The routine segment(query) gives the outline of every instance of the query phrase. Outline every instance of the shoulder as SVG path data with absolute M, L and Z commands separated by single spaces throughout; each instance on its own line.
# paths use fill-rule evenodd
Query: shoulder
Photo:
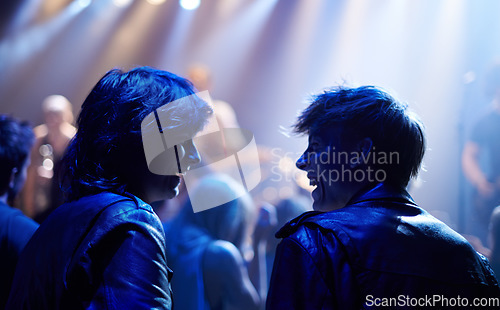
M 0 224 L 3 232 L 1 238 L 8 238 L 11 242 L 18 243 L 23 246 L 25 245 L 37 229 L 39 225 L 34 221 L 30 218 L 24 215 L 20 210 L 10 207 L 6 205 L 0 205 Z
M 139 198 L 133 195 L 129 194 L 121 195 L 113 193 L 103 193 L 96 195 L 96 199 L 102 200 L 104 204 L 108 204 L 105 213 L 108 216 L 117 217 L 126 216 L 131 213 L 142 213 L 145 215 L 149 215 L 153 216 L 155 214 L 151 206 L 143 201 Z
M 346 255 L 346 249 L 351 249 L 353 248 L 350 236 L 345 232 L 341 221 L 336 220 L 336 214 L 332 214 L 312 211 L 313 212 L 307 212 L 287 223 L 276 235 L 278 238 L 282 238 L 277 250 L 280 256 L 293 257 L 298 260 L 301 259 L 311 260 L 317 263 L 328 258 L 324 256 L 334 257 Z
M 130 194 L 122 195 L 107 193 L 102 195 L 102 199 L 108 202 L 103 202 L 107 205 L 99 216 L 99 221 L 104 228 L 112 230 L 127 231 L 134 230 L 149 235 L 154 235 L 163 240 L 164 238 L 164 234 L 163 227 L 160 220 L 150 205 L 144 202 L 137 197 Z
M 18 209 L 7 206 L 2 204 L 0 207 L 0 222 L 3 228 L 14 231 L 18 239 L 20 235 L 25 236 L 29 236 L 31 237 L 38 227 L 38 224 L 30 218 L 25 215 Z
M 13 208 L 2 202 L 0 202 L 0 219 L 7 220 L 5 219 L 10 219 L 17 216 L 22 214 L 22 213 L 19 209 Z
M 207 247 L 203 256 L 203 268 L 205 276 L 212 278 L 212 283 L 217 284 L 217 283 L 222 284 L 240 285 L 242 282 L 246 268 L 246 263 L 239 249 L 233 244 L 227 241 L 222 240 L 218 240 L 210 243 Z
M 150 206 L 131 196 L 129 197 L 111 193 L 103 193 L 86 197 L 66 206 L 66 212 L 58 214 L 58 222 L 66 216 L 73 221 L 70 225 L 78 228 L 68 228 L 68 235 L 72 236 L 70 243 L 75 249 L 72 255 L 72 264 L 78 265 L 87 261 L 104 261 L 112 258 L 122 260 L 135 259 L 138 252 L 142 258 L 160 253 L 161 259 L 165 259 L 165 239 L 163 229 L 159 218 L 155 215 Z
M 0 219 L 5 222 L 10 222 L 15 223 L 16 227 L 22 226 L 23 229 L 32 227 L 35 231 L 38 226 L 38 224 L 30 218 L 23 214 L 21 210 L 9 206 L 2 203 L 0 206 Z
M 65 135 L 68 140 L 72 139 L 73 137 L 76 133 L 76 128 L 70 124 L 69 123 L 65 123 L 62 129 L 63 134 Z
M 212 287 L 211 291 L 231 289 L 240 292 L 242 282 L 243 284 L 245 265 L 244 260 L 238 249 L 232 243 L 222 240 L 218 240 L 211 243 L 206 249 L 202 259 L 203 276 L 205 280 L 205 284 Z
M 314 211 L 310 211 L 302 214 L 293 219 L 288 222 L 276 233 L 276 237 L 279 238 L 284 238 L 289 236 L 297 232 L 299 228 L 303 226 L 304 224 L 312 219 L 321 215 L 323 214 L 320 212 Z
M 207 247 L 205 251 L 204 260 L 204 265 L 212 269 L 219 270 L 223 272 L 229 272 L 233 268 L 238 268 L 244 265 L 244 261 L 242 256 L 240 252 L 236 246 L 231 243 L 227 241 L 222 240 L 218 240 L 210 243 Z
M 33 133 L 34 131 L 35 136 L 37 139 L 41 139 L 45 137 L 48 134 L 48 130 L 46 125 L 44 124 L 37 126 L 33 128 Z
M 276 234 L 276 238 L 290 238 L 302 244 L 305 240 L 317 239 L 330 234 L 341 237 L 344 235 L 343 224 L 344 222 L 354 220 L 351 218 L 358 216 L 355 212 L 346 212 L 342 209 L 335 212 L 322 212 L 312 211 L 306 212 L 290 221 L 281 228 Z
M 65 204 L 58 208 L 49 216 L 48 220 L 57 226 L 64 225 L 67 221 L 72 221 L 73 226 L 85 227 L 85 231 L 77 230 L 74 232 L 78 234 L 84 233 L 93 236 L 93 238 L 100 238 L 111 233 L 125 236 L 131 231 L 137 231 L 145 235 L 156 235 L 159 240 L 164 240 L 164 235 L 162 226 L 160 221 L 150 206 L 133 195 L 128 194 L 122 195 L 109 192 L 103 192 L 101 193 L 84 197 L 76 201 Z M 68 227 L 72 232 L 74 228 Z
M 384 206 L 383 202 L 372 201 L 349 205 L 343 208 L 329 212 L 307 212 L 289 222 L 277 232 L 276 237 L 283 238 L 284 245 L 293 246 L 292 242 L 302 246 L 307 253 L 320 248 L 334 250 L 341 249 L 354 258 L 359 256 L 359 247 L 371 242 L 373 240 L 379 240 L 397 233 L 397 231 L 392 231 L 390 227 L 397 227 L 400 222 L 400 218 L 405 215 L 411 216 L 420 214 L 422 210 L 418 208 L 399 204 L 390 207 Z M 419 221 L 426 220 L 419 216 Z

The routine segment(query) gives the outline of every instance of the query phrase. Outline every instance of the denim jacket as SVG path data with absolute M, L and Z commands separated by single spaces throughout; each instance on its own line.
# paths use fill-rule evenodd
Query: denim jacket
M 40 227 L 28 243 L 19 260 L 7 307 L 9 309 L 171 309 L 172 305 L 170 282 L 171 271 L 167 268 L 165 249 L 165 239 L 163 229 L 159 219 L 149 205 L 132 195 L 124 196 L 107 192 L 82 198 L 76 201 L 65 204 L 56 209 Z
M 475 251 L 463 237 L 416 205 L 405 190 L 381 183 L 360 192 L 343 208 L 329 212 L 308 212 L 287 223 L 275 236 L 283 239 L 277 249 L 267 301 L 267 309 L 354 309 L 391 308 L 406 309 L 416 305 L 431 306 L 445 309 L 458 298 L 467 298 L 470 306 L 474 298 L 483 296 L 500 298 L 500 289 L 486 258 Z M 450 303 L 446 304 L 445 298 L 456 298 Z

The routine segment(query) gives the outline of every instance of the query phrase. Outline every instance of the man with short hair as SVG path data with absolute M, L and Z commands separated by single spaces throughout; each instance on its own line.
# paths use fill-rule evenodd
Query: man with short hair
M 311 184 L 316 187 L 312 194 L 314 211 L 305 213 L 285 225 L 275 236 L 283 239 L 278 247 L 267 302 L 267 309 L 359 309 L 377 306 L 404 307 L 415 306 L 414 301 L 426 301 L 437 295 L 431 306 L 443 308 L 450 306 L 449 299 L 466 298 L 471 305 L 475 297 L 497 297 L 500 304 L 500 289 L 487 260 L 475 251 L 460 235 L 416 205 L 405 189 L 410 179 L 418 173 L 426 147 L 423 125 L 413 113 L 409 112 L 406 105 L 398 101 L 385 91 L 370 85 L 358 88 L 338 87 L 316 96 L 311 104 L 300 115 L 294 128 L 297 133 L 309 135 L 309 146 L 297 162 L 297 168 L 306 171 Z
M 0 115 L 0 276 L 0 309 L 4 308 L 7 301 L 15 269 L 19 255 L 39 225 L 26 216 L 19 210 L 9 206 L 8 202 L 13 200 L 25 183 L 27 166 L 29 166 L 29 153 L 34 140 L 33 132 L 29 126 L 5 115 Z

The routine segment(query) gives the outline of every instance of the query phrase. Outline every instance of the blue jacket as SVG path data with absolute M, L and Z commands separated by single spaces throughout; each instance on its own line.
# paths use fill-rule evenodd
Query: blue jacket
M 19 260 L 7 307 L 10 309 L 171 309 L 170 272 L 166 263 L 164 232 L 159 219 L 150 206 L 133 195 L 123 196 L 111 193 L 103 193 L 85 197 L 77 201 L 65 204 L 56 209 L 40 227 L 28 243 Z
M 0 285 L 0 309 L 4 308 L 8 298 L 11 285 L 19 255 L 34 233 L 39 225 L 31 219 L 27 217 L 19 210 L 9 206 L 2 202 L 0 202 Z
M 378 306 L 409 308 L 416 303 L 445 309 L 459 298 L 466 298 L 470 306 L 474 298 L 486 296 L 500 298 L 500 289 L 486 258 L 476 252 L 463 237 L 416 205 L 406 191 L 380 183 L 359 193 L 344 208 L 325 213 L 308 212 L 291 221 L 277 233 L 277 237 L 283 238 L 277 249 L 267 301 L 267 309 L 369 309 Z M 444 301 L 444 297 L 456 299 Z

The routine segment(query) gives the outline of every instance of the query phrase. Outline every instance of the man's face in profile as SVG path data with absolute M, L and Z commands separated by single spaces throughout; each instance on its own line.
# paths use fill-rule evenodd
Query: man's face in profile
M 343 207 L 346 199 L 344 190 L 350 181 L 346 178 L 347 174 L 346 171 L 350 170 L 350 163 L 351 151 L 347 148 L 341 142 L 339 130 L 318 130 L 310 133 L 308 141 L 308 147 L 298 160 L 296 164 L 298 168 L 307 172 L 307 176 L 310 181 L 310 185 L 316 186 L 311 195 L 314 201 L 313 206 L 313 210 L 326 212 Z
M 192 139 L 188 138 L 184 142 L 166 150 L 162 157 L 164 166 L 164 171 L 166 171 L 168 175 L 160 175 L 152 173 L 148 170 L 147 173 L 152 181 L 150 186 L 151 190 L 155 189 L 155 196 L 160 197 L 163 199 L 171 199 L 178 195 L 179 191 L 179 187 L 181 180 L 181 175 L 187 172 L 193 165 L 197 165 L 201 160 L 200 155 Z M 179 172 L 179 167 L 182 167 L 182 173 Z
M 197 113 L 196 106 L 210 105 L 211 100 L 207 92 L 200 92 L 165 104 L 146 116 L 141 123 L 141 132 L 144 152 L 149 174 L 153 175 L 156 183 L 165 182 L 163 187 L 171 194 L 166 198 L 171 198 L 177 194 L 180 180 L 179 174 L 185 174 L 183 179 L 188 193 L 196 184 L 199 179 L 212 174 L 224 174 L 238 182 L 242 187 L 243 191 L 235 191 L 231 197 L 203 197 L 196 201 L 191 196 L 191 204 L 195 212 L 201 211 L 218 206 L 240 197 L 253 188 L 259 183 L 261 176 L 257 148 L 253 135 L 250 131 L 237 128 L 220 128 L 214 113 L 202 115 L 204 122 L 196 121 Z M 204 163 L 200 164 L 200 153 L 205 159 Z M 199 143 L 198 148 L 194 143 Z

